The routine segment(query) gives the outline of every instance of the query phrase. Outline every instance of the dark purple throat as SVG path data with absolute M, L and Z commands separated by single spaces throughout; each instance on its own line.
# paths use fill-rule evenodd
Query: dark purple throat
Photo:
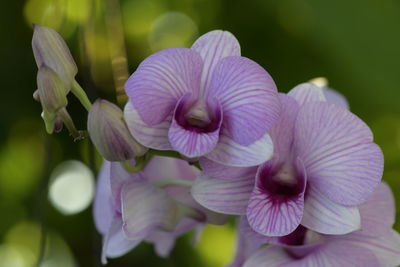
M 283 200 L 297 196 L 303 192 L 304 186 L 305 181 L 303 176 L 296 170 L 295 166 L 288 164 L 275 164 L 272 166 L 267 164 L 261 167 L 258 174 L 258 185 L 260 189 L 264 191 L 277 200 Z
M 192 131 L 199 133 L 206 133 L 213 132 L 219 128 L 222 118 L 222 113 L 219 105 L 210 101 L 200 100 L 196 100 L 188 99 L 188 97 L 183 97 L 176 108 L 175 113 L 175 119 L 178 124 L 182 127 L 187 130 Z

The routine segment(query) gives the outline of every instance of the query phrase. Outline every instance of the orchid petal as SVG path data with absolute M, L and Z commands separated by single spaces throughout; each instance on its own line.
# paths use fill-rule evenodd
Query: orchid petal
M 227 166 L 208 159 L 204 157 L 202 157 L 199 162 L 204 174 L 210 177 L 221 178 L 232 179 L 241 178 L 245 176 L 251 176 L 255 177 L 257 171 L 257 167 L 241 167 Z
M 261 248 L 256 252 L 247 260 L 243 266 L 244 267 L 270 267 L 287 266 L 283 264 L 290 262 L 292 259 L 288 253 L 284 250 L 284 248 L 277 246 L 270 246 L 272 247 L 265 248 Z
M 330 242 L 321 246 L 313 251 L 303 258 L 299 260 L 295 260 L 289 263 L 282 265 L 282 267 L 302 267 L 317 266 L 332 267 L 343 266 L 366 267 L 373 267 L 380 266 L 378 260 L 374 254 L 369 250 L 346 242 L 342 242 Z
M 111 196 L 110 173 L 110 167 L 111 163 L 107 161 L 104 161 L 99 173 L 97 182 L 95 199 L 93 206 L 93 212 L 94 220 L 96 228 L 100 233 L 104 235 L 108 230 L 110 226 L 114 212 L 114 208 Z
M 305 104 L 305 103 L 314 102 L 325 102 L 326 100 L 323 89 L 311 83 L 303 83 L 299 85 L 298 85 L 289 91 L 288 94 L 290 96 L 297 100 L 298 104 L 301 106 Z
M 342 94 L 337 91 L 330 88 L 325 87 L 323 90 L 327 102 L 334 104 L 337 106 L 347 109 L 349 109 L 349 105 L 347 100 L 346 99 Z
M 175 228 L 177 221 L 178 207 L 176 203 L 161 189 L 148 183 L 145 179 L 139 177 L 136 179 L 129 179 L 122 188 L 121 196 L 122 200 L 122 205 L 123 229 L 128 238 L 135 239 L 143 239 L 155 228 L 171 230 Z
M 118 216 L 114 218 L 106 235 L 104 238 L 104 242 L 102 252 L 102 263 L 106 265 L 107 261 L 106 258 L 116 258 L 121 256 L 125 254 L 131 250 L 139 244 L 142 240 L 128 240 L 122 230 L 122 218 Z
M 198 169 L 184 160 L 168 157 L 159 156 L 155 156 L 145 167 L 144 172 L 149 180 L 153 183 L 162 182 L 160 181 L 171 179 L 176 179 L 184 181 L 194 181 L 200 173 Z
M 153 149 L 162 150 L 172 150 L 171 146 L 168 139 L 168 131 L 172 120 L 172 116 L 168 116 L 165 120 L 160 123 L 156 125 L 152 126 L 147 125 L 141 118 L 139 114 L 133 106 L 130 101 L 125 105 L 124 114 L 124 118 L 129 130 L 134 138 L 140 143 L 145 146 Z
M 112 200 L 114 204 L 115 209 L 119 212 L 121 212 L 121 192 L 122 188 L 126 182 L 130 179 L 136 179 L 140 180 L 142 175 L 140 173 L 136 174 L 132 174 L 127 172 L 122 166 L 119 162 L 114 162 L 110 164 L 110 176 L 111 192 Z
M 282 244 L 282 242 L 278 241 L 283 237 L 275 237 L 262 235 L 253 230 L 253 229 L 250 225 L 246 216 L 241 216 L 240 225 L 239 223 L 240 234 L 244 236 L 254 244 L 258 244 L 259 247 L 266 244 Z
M 367 201 L 359 206 L 361 217 L 361 229 L 358 233 L 363 235 L 370 236 L 377 236 L 384 235 L 389 230 L 387 229 L 391 229 L 395 221 L 395 205 L 393 195 L 390 189 L 387 184 L 381 183 L 371 196 L 367 200 Z
M 196 179 L 200 172 L 197 168 L 191 165 L 186 161 L 173 158 L 156 156 L 149 162 L 144 170 L 147 179 L 152 183 L 159 184 L 164 182 L 168 182 L 168 180 L 180 180 L 189 184 Z M 221 225 L 227 222 L 227 216 L 222 214 L 216 213 L 205 208 L 196 202 L 191 195 L 189 186 L 170 185 L 165 188 L 165 192 L 176 201 L 184 205 L 204 214 L 207 223 Z M 178 224 L 177 228 L 179 228 Z
M 237 40 L 230 32 L 218 30 L 214 30 L 203 35 L 199 38 L 195 42 L 192 47 L 193 50 L 199 53 L 204 63 L 203 70 L 201 76 L 201 91 L 208 87 L 214 70 L 218 62 L 223 58 L 229 56 L 240 56 L 240 46 Z
M 295 99 L 290 96 L 283 94 L 279 94 L 279 98 L 282 106 L 282 111 L 278 121 L 271 129 L 270 133 L 269 133 L 273 141 L 274 147 L 274 157 L 283 160 L 288 157 L 292 147 L 293 141 L 293 131 L 295 123 L 299 108 L 299 105 Z
M 260 248 L 261 248 L 263 244 L 268 243 L 263 241 L 265 241 L 266 237 L 258 234 L 253 231 L 248 224 L 246 216 L 242 216 L 239 223 L 238 228 L 238 238 L 236 250 L 235 257 L 233 261 L 228 267 L 242 267 L 245 261 Z
M 262 179 L 272 180 L 272 175 L 264 175 L 263 172 L 273 172 L 275 162 L 272 160 L 259 167 L 258 173 L 257 173 L 255 186 L 250 198 L 246 213 L 250 226 L 257 232 L 263 235 L 272 236 L 284 236 L 294 231 L 300 223 L 302 217 L 304 206 L 304 196 L 307 177 L 301 162 L 297 162 L 298 184 L 296 185 L 295 194 L 289 196 L 274 192 L 269 190 Z
M 156 253 L 159 257 L 166 258 L 170 253 L 175 243 L 175 236 L 170 232 L 159 231 L 155 231 L 151 233 L 149 238 L 147 238 L 147 241 L 154 243 L 154 245 Z
M 248 146 L 262 137 L 273 125 L 279 117 L 280 111 L 280 103 L 278 97 L 276 86 L 270 75 L 260 66 L 253 61 L 244 57 L 233 56 L 222 59 L 215 68 L 210 85 L 207 89 L 208 94 L 215 97 L 220 100 L 224 115 L 224 120 L 223 125 L 224 129 L 223 134 L 231 138 L 240 145 Z
M 310 182 L 328 198 L 333 201 L 345 205 L 357 205 L 364 202 L 374 190 L 381 180 L 383 168 L 383 156 L 379 147 L 372 142 L 372 133 L 365 123 L 347 110 L 328 103 L 321 102 L 310 105 L 304 105 L 300 110 L 296 121 L 294 146 L 297 154 L 304 162 Z
M 185 48 L 170 48 L 158 52 L 146 58 L 128 80 L 125 85 L 126 92 L 129 97 L 132 104 L 139 114 L 141 119 L 149 126 L 154 126 L 163 122 L 173 111 L 176 103 L 181 96 L 188 92 L 197 92 L 200 85 L 200 77 L 203 64 L 200 55 L 191 49 Z
M 195 200 L 205 207 L 213 211 L 221 213 L 239 215 L 245 215 L 246 209 L 251 192 L 254 186 L 254 176 L 252 175 L 234 179 L 224 179 L 209 177 L 202 173 L 196 180 L 192 188 L 192 194 Z
M 391 229 L 387 229 L 388 231 L 384 234 L 377 236 L 372 237 L 367 237 L 364 235 L 360 235 L 359 232 L 350 234 L 343 237 L 348 242 L 350 242 L 355 245 L 369 250 L 377 257 L 380 263 L 374 266 L 383 266 L 387 267 L 398 266 L 400 265 L 400 237 L 399 233 Z
M 168 133 L 169 140 L 174 150 L 189 158 L 195 158 L 208 153 L 214 149 L 218 142 L 221 123 L 222 123 L 222 113 L 220 105 L 215 101 L 208 101 L 207 105 L 211 103 L 210 108 L 215 112 L 213 112 L 215 123 L 209 131 L 199 131 L 201 130 L 187 128 L 179 122 L 181 117 L 184 117 L 183 113 L 185 109 L 185 106 L 190 105 L 191 94 L 184 94 L 178 102 L 175 109 L 172 123 Z
M 232 139 L 224 135 L 220 136 L 219 142 L 212 152 L 204 156 L 208 159 L 216 162 L 220 164 L 231 166 L 242 167 L 256 166 L 261 164 L 268 160 L 272 157 L 273 149 L 273 143 L 269 134 L 264 134 L 261 138 L 248 146 L 243 146 L 236 142 Z
M 361 225 L 360 222 L 360 214 L 356 206 L 344 206 L 331 201 L 315 188 L 310 185 L 307 189 L 307 193 L 303 215 L 301 224 L 310 229 L 319 233 L 340 235 L 348 233 L 359 229 Z

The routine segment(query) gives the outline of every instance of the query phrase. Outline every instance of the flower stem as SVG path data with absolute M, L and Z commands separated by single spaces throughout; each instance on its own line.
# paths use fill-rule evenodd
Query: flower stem
M 89 111 L 92 105 L 85 92 L 81 86 L 74 80 L 72 86 L 71 90 L 73 94 L 77 97 L 80 102 L 84 107 L 87 111 Z

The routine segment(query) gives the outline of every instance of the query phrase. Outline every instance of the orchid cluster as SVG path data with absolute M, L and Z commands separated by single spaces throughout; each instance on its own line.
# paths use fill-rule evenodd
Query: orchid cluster
M 167 257 L 174 245 L 175 239 L 193 229 L 198 235 L 206 224 L 225 224 L 231 216 L 239 216 L 237 254 L 230 266 L 396 266 L 400 264 L 400 235 L 393 230 L 395 209 L 392 193 L 386 184 L 381 181 L 384 163 L 381 149 L 374 143 L 372 132 L 362 120 L 349 111 L 348 103 L 342 95 L 326 86 L 304 83 L 295 87 L 286 94 L 278 92 L 272 77 L 257 63 L 241 55 L 238 40 L 230 32 L 215 30 L 202 36 L 189 48 L 171 48 L 160 51 L 146 58 L 126 82 L 125 89 L 129 99 L 122 111 L 117 105 L 103 99 L 90 104 L 74 78 L 77 68 L 64 41 L 55 31 L 42 26 L 36 26 L 32 44 L 38 68 L 38 96 L 43 108 L 43 116 L 49 133 L 59 130 L 63 122 L 71 132 L 76 134 L 71 118 L 65 120 L 66 95 L 71 89 L 88 110 L 88 133 L 97 150 L 105 159 L 98 177 L 97 192 L 94 204 L 94 221 L 103 238 L 102 262 L 125 254 L 142 242 L 153 243 L 158 256 Z

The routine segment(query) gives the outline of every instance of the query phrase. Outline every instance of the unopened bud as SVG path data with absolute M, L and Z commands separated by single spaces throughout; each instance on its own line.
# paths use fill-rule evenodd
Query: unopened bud
M 65 87 L 64 84 L 58 75 L 50 68 L 45 65 L 38 69 L 37 78 L 38 93 L 33 94 L 38 94 L 40 101 L 42 105 L 43 109 L 49 112 L 55 112 L 59 109 L 68 105 L 66 96 L 68 92 Z
M 88 131 L 91 139 L 97 149 L 104 158 L 110 161 L 124 161 L 145 154 L 147 150 L 147 148 L 138 143 L 131 135 L 124 120 L 122 110 L 114 104 L 105 100 L 97 100 L 92 106 L 89 111 L 88 120 Z
M 54 30 L 46 26 L 34 25 L 34 32 L 32 40 L 32 45 L 35 61 L 39 69 L 43 64 L 55 71 L 60 78 L 65 84 L 67 90 L 69 91 L 75 76 L 77 73 L 77 67 L 75 62 L 65 42 L 61 36 Z

